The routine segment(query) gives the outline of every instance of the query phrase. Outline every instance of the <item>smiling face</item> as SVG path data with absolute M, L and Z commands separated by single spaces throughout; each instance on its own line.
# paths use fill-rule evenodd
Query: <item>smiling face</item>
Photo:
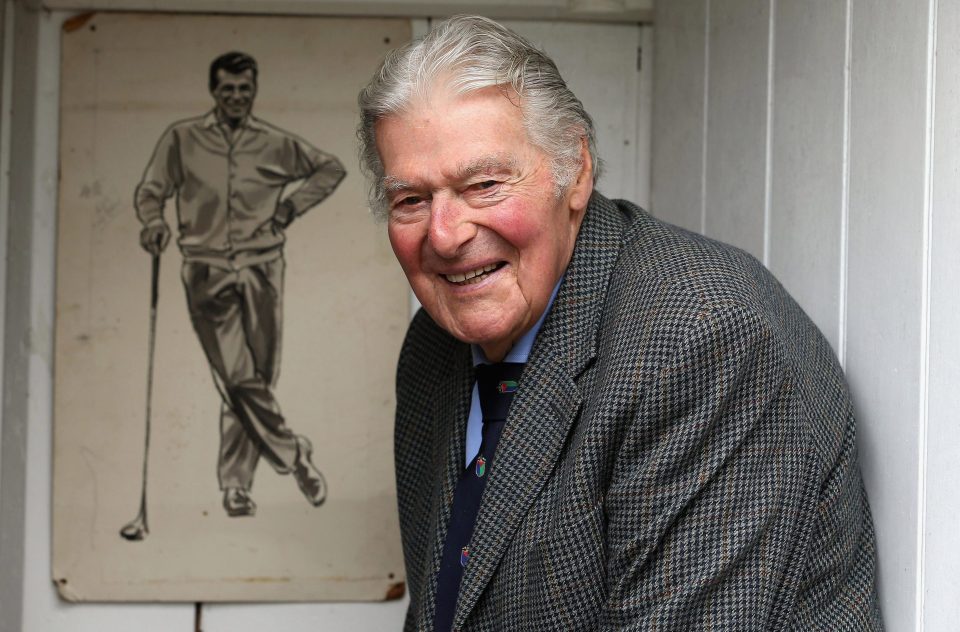
M 488 88 L 458 96 L 441 91 L 400 114 L 384 117 L 376 126 L 377 148 L 383 165 L 389 206 L 388 231 L 392 247 L 419 301 L 437 323 L 461 341 L 480 345 L 490 360 L 500 361 L 516 340 L 535 324 L 546 308 L 553 289 L 566 268 L 592 188 L 592 172 L 585 144 L 582 152 L 583 166 L 575 182 L 558 198 L 549 157 L 528 141 L 519 109 L 499 88 Z
M 217 109 L 221 119 L 235 126 L 249 115 L 256 92 L 256 84 L 252 70 L 245 70 L 238 74 L 234 74 L 218 68 L 216 86 L 211 93 L 215 100 Z

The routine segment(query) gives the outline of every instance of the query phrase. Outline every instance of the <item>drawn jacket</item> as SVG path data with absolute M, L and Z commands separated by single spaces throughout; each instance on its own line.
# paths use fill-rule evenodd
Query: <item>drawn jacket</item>
M 206 115 L 177 122 L 169 127 L 160 138 L 135 194 L 136 214 L 145 226 L 162 222 L 165 201 L 176 195 L 179 245 L 186 258 L 225 257 L 256 252 L 264 253 L 280 249 L 284 240 L 282 227 L 327 197 L 345 176 L 345 170 L 337 158 L 317 149 L 298 137 L 251 116 L 244 121 L 229 141 L 213 111 Z M 303 180 L 290 195 L 280 200 L 285 187 L 298 180 Z

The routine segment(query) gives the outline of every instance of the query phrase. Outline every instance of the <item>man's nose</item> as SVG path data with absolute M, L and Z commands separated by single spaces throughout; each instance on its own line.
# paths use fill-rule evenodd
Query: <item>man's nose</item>
M 457 256 L 462 246 L 472 240 L 476 233 L 477 229 L 476 225 L 472 222 L 469 211 L 463 204 L 449 196 L 435 195 L 431 202 L 430 224 L 428 231 L 428 238 L 430 245 L 436 254 L 444 258 L 453 258 Z

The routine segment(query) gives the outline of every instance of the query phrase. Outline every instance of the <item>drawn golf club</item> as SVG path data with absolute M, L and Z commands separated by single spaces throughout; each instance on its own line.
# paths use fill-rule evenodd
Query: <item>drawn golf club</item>
M 158 251 L 152 256 L 151 289 L 148 343 L 147 374 L 146 404 L 145 411 L 145 437 L 141 486 L 141 498 L 139 512 L 135 519 L 125 525 L 120 531 L 120 535 L 125 539 L 131 541 L 139 541 L 144 539 L 149 532 L 147 517 L 147 481 L 150 438 L 152 390 L 153 381 L 154 354 L 156 331 L 159 273 L 160 265 L 159 242 Z

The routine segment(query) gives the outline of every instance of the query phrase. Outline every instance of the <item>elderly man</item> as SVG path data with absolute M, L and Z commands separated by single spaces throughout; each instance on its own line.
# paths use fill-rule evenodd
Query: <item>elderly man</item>
M 484 18 L 457 17 L 389 56 L 360 96 L 362 158 L 372 179 L 371 204 L 385 218 L 392 247 L 423 308 L 412 321 L 398 364 L 395 451 L 400 520 L 410 596 L 406 630 L 882 630 L 874 584 L 874 534 L 857 463 L 854 422 L 843 376 L 827 343 L 797 305 L 761 265 L 743 252 L 661 223 L 629 202 L 607 200 L 593 189 L 598 170 L 592 122 L 549 58 L 514 33 Z
M 191 320 L 211 368 L 222 401 L 220 419 L 221 441 L 218 463 L 218 476 L 225 510 L 230 517 L 255 515 L 256 506 L 249 494 L 257 464 L 262 456 L 280 473 L 292 473 L 305 497 L 314 507 L 324 503 L 326 489 L 324 478 L 311 461 L 311 442 L 289 429 L 272 392 L 279 374 L 284 263 L 283 254 L 284 230 L 300 215 L 330 196 L 346 173 L 336 157 L 316 149 L 304 141 L 251 115 L 257 87 L 257 63 L 247 54 L 232 51 L 216 58 L 209 67 L 209 88 L 215 107 L 206 115 L 174 123 L 160 138 L 135 194 L 135 206 L 143 227 L 139 237 L 142 247 L 156 256 L 166 247 L 171 234 L 162 214 L 167 199 L 176 196 L 179 245 L 183 255 L 182 276 Z M 282 196 L 285 186 L 302 180 L 290 195 Z

